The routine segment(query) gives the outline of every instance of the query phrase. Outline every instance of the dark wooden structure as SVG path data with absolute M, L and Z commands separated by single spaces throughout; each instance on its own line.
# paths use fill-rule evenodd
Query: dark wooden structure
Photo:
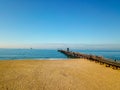
M 67 48 L 67 52 L 69 52 L 69 48 Z
M 112 65 L 113 69 L 120 69 L 120 63 L 107 59 L 101 56 L 89 55 L 76 52 L 69 51 L 67 50 L 68 51 L 62 50 L 58 50 L 58 52 L 60 52 L 66 55 L 67 57 L 72 58 L 82 58 L 86 59 L 97 62 L 101 64 L 106 64 L 106 67 L 111 67 Z

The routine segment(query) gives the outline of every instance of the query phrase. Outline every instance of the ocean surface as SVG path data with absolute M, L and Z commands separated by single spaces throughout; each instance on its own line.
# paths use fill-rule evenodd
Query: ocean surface
M 51 50 L 35 49 L 0 49 L 0 60 L 14 60 L 18 59 L 16 60 L 27 59 L 35 59 L 39 60 L 44 59 L 48 60 L 57 59 L 57 60 L 62 59 L 66 59 L 67 61 L 67 57 L 63 54 L 59 52 L 56 50 Z M 85 54 L 89 54 L 96 55 L 103 56 L 103 57 L 115 60 L 115 59 L 119 61 L 120 61 L 120 50 L 73 50 L 71 51 L 80 52 Z

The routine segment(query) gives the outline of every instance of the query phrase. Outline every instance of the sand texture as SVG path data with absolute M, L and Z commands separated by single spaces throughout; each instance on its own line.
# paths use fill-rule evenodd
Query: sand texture
M 0 90 L 120 90 L 120 70 L 114 70 L 111 68 L 106 67 L 97 63 L 89 61 L 89 60 L 80 59 L 78 60 L 16 60 L 4 61 L 6 60 L 0 61 Z

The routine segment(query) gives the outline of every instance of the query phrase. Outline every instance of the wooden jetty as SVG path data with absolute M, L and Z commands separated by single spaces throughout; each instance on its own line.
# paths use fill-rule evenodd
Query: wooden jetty
M 72 58 L 81 58 L 88 59 L 88 60 L 97 62 L 101 64 L 105 64 L 107 68 L 108 67 L 111 67 L 112 65 L 113 69 L 120 69 L 120 63 L 107 59 L 101 56 L 89 55 L 76 52 L 69 51 L 69 49 L 66 50 L 68 51 L 62 50 L 58 50 L 58 52 L 60 52 L 66 55 L 67 57 Z

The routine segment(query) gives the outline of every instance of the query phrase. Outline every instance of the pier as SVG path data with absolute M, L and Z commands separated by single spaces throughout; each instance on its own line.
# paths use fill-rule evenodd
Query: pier
M 86 59 L 92 61 L 94 61 L 101 64 L 101 65 L 104 64 L 107 66 L 105 67 L 112 67 L 114 69 L 120 69 L 120 63 L 107 59 L 101 56 L 92 55 L 84 54 L 77 52 L 75 52 L 69 51 L 68 47 L 66 52 L 66 50 L 58 50 L 58 52 L 60 52 L 67 56 L 69 58 L 81 58 Z

